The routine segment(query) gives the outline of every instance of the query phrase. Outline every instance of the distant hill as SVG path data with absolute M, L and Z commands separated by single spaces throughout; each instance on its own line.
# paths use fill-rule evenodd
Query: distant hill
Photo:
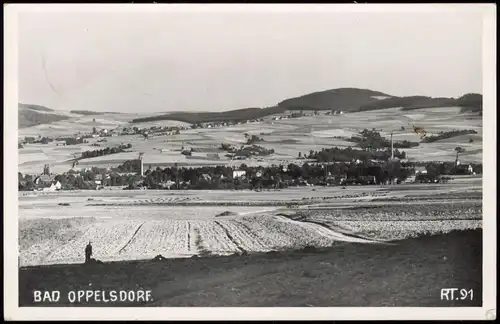
M 155 116 L 133 119 L 130 123 L 136 123 L 166 120 L 174 120 L 194 124 L 204 122 L 234 121 L 246 120 L 260 118 L 273 114 L 281 113 L 285 111 L 285 109 L 281 107 L 270 107 L 268 108 L 248 108 L 219 112 L 206 112 L 202 113 L 196 112 L 178 112 Z
M 470 112 L 482 114 L 482 95 L 480 94 L 471 93 L 458 98 L 445 98 L 441 97 L 435 98 L 423 96 L 391 97 L 391 98 L 385 99 L 363 105 L 359 107 L 359 111 L 364 111 L 400 107 L 405 111 L 418 109 L 429 108 L 452 107 L 462 107 L 461 113 Z
M 21 110 L 21 108 L 25 108 L 37 111 L 53 112 L 55 110 L 44 106 L 43 106 L 31 104 L 27 104 L 19 103 L 18 106 Z
M 373 102 L 362 105 L 359 107 L 359 111 L 364 111 L 382 109 L 390 108 L 401 107 L 405 110 L 410 110 L 414 109 L 445 106 L 449 106 L 454 99 L 452 98 L 435 98 L 424 96 L 406 96 L 404 97 L 394 97 Z
M 348 112 L 354 111 L 358 111 L 360 106 L 380 101 L 381 100 L 375 97 L 392 97 L 392 96 L 381 92 L 364 89 L 352 88 L 338 88 L 340 89 L 335 89 L 311 93 L 298 97 L 287 99 L 277 104 L 279 107 L 283 107 L 289 110 L 299 109 L 322 110 L 340 110 Z
M 18 127 L 22 128 L 55 122 L 57 121 L 69 119 L 69 117 L 64 115 L 60 115 L 54 112 L 55 110 L 42 106 L 28 104 L 24 104 L 18 103 Z M 55 113 L 46 113 L 48 112 L 53 112 Z
M 479 113 L 480 116 L 482 116 L 483 104 L 483 97 L 481 94 L 473 93 L 469 93 L 457 99 L 456 100 L 456 105 L 462 108 L 460 112 L 468 112 Z
M 221 112 L 208 112 L 200 113 L 178 112 L 155 116 L 135 119 L 130 122 L 135 123 L 165 120 L 174 120 L 191 123 L 230 121 L 242 121 L 252 119 L 262 118 L 269 115 L 283 113 L 288 110 L 332 110 L 355 111 L 363 104 L 379 101 L 376 97 L 393 97 L 389 95 L 381 92 L 363 89 L 351 88 L 342 88 L 317 92 L 298 97 L 285 100 L 272 107 L 262 108 L 247 108 Z
M 104 112 L 97 112 L 85 110 L 71 110 L 70 113 L 78 114 L 83 115 L 101 115 L 106 113 Z

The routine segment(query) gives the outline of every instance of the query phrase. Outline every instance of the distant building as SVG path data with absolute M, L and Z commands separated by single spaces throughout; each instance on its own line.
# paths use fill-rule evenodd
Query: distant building
M 52 175 L 50 175 L 43 174 L 37 177 L 36 176 L 34 183 L 37 190 L 49 191 L 53 191 L 60 190 L 62 186 L 60 182 L 55 180 L 55 177 Z
M 50 185 L 53 181 L 54 183 L 55 177 L 52 175 L 43 174 L 37 177 L 36 176 L 34 183 L 37 185 L 41 185 L 50 186 Z
M 94 184 L 98 186 L 102 186 L 103 184 L 103 178 L 102 174 L 96 174 L 94 180 Z
M 415 175 L 422 174 L 427 174 L 427 172 L 426 168 L 421 166 L 417 166 L 416 168 L 415 166 Z
M 61 183 L 58 181 L 54 181 L 56 182 L 52 182 L 49 187 L 44 187 L 43 186 L 42 191 L 56 191 L 61 189 Z
M 233 170 L 233 178 L 237 178 L 244 177 L 246 175 L 246 171 L 242 170 Z
M 403 182 L 408 183 L 412 183 L 416 181 L 416 177 L 413 175 L 408 177 L 407 177 L 405 181 Z

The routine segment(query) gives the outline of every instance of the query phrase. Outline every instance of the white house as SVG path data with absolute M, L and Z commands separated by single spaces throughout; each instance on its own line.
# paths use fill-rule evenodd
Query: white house
M 416 175 L 421 174 L 427 174 L 427 172 L 426 168 L 421 166 L 417 166 L 416 168 L 415 166 L 415 173 Z
M 242 170 L 233 170 L 233 178 L 237 178 L 242 177 L 246 175 L 246 171 Z
M 212 179 L 212 177 L 208 174 L 204 173 L 206 174 L 202 174 L 201 178 L 202 176 L 202 180 L 203 179 L 207 181 L 211 181 Z
M 405 181 L 403 182 L 407 183 L 411 183 L 415 182 L 416 178 L 414 175 L 412 176 L 407 177 Z
M 56 191 L 61 189 L 61 183 L 58 181 L 56 181 L 51 183 L 50 187 L 43 187 L 42 191 Z

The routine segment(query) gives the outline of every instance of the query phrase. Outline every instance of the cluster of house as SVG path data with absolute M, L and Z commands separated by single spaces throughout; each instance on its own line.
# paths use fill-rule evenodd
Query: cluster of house
M 287 115 L 288 116 L 277 116 L 272 118 L 273 121 L 280 120 L 286 120 L 290 118 L 291 118 L 291 117 Z
M 322 114 L 318 111 L 315 111 L 311 114 L 312 113 L 295 112 L 291 114 L 280 116 L 276 116 L 272 118 L 273 121 L 282 120 L 286 120 L 292 118 L 312 116 L 318 115 Z M 327 115 L 339 115 L 343 114 L 343 111 L 340 111 L 334 110 L 332 111 L 328 111 L 324 114 Z
M 330 111 L 326 112 L 326 115 L 342 115 L 343 113 L 343 111 L 339 110 L 332 110 L 334 111 Z
M 237 121 L 223 122 L 203 123 L 198 125 L 197 128 L 217 128 L 235 125 L 247 124 L 261 122 L 265 119 L 261 118 L 259 119 L 251 119 L 244 121 Z M 194 124 L 193 127 L 195 126 Z
M 36 177 L 34 181 L 34 190 L 39 191 L 57 191 L 62 189 L 62 184 L 55 178 L 56 176 L 52 174 L 43 174 Z M 103 174 L 96 174 L 94 180 L 88 181 L 84 181 L 87 185 L 87 187 L 97 190 L 103 188 Z M 104 179 L 110 179 L 110 175 L 106 175 Z M 80 177 L 82 176 L 76 173 L 75 177 Z M 21 185 L 25 185 L 22 182 Z
M 154 134 L 159 135 L 174 135 L 179 134 L 180 130 L 187 130 L 189 127 L 181 126 L 169 127 L 165 126 L 161 127 L 162 126 L 152 126 L 148 128 L 134 127 L 126 127 L 118 134 L 123 135 L 131 135 L 144 134 L 150 136 Z
M 34 183 L 34 189 L 38 191 L 56 191 L 61 189 L 62 187 L 61 183 L 59 181 L 55 180 L 55 175 L 51 175 L 43 174 L 35 178 Z M 25 185 L 22 182 L 21 185 Z

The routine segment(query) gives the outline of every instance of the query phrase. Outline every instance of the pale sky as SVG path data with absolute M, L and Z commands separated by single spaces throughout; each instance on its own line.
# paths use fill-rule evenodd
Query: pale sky
M 19 13 L 19 101 L 64 110 L 81 109 L 97 111 L 141 112 L 196 111 L 217 111 L 250 107 L 272 106 L 285 99 L 317 91 L 346 87 L 366 88 L 398 96 L 417 95 L 457 97 L 470 92 L 482 93 L 482 21 L 479 13 L 250 13 L 180 13 L 152 12 L 118 13 Z

